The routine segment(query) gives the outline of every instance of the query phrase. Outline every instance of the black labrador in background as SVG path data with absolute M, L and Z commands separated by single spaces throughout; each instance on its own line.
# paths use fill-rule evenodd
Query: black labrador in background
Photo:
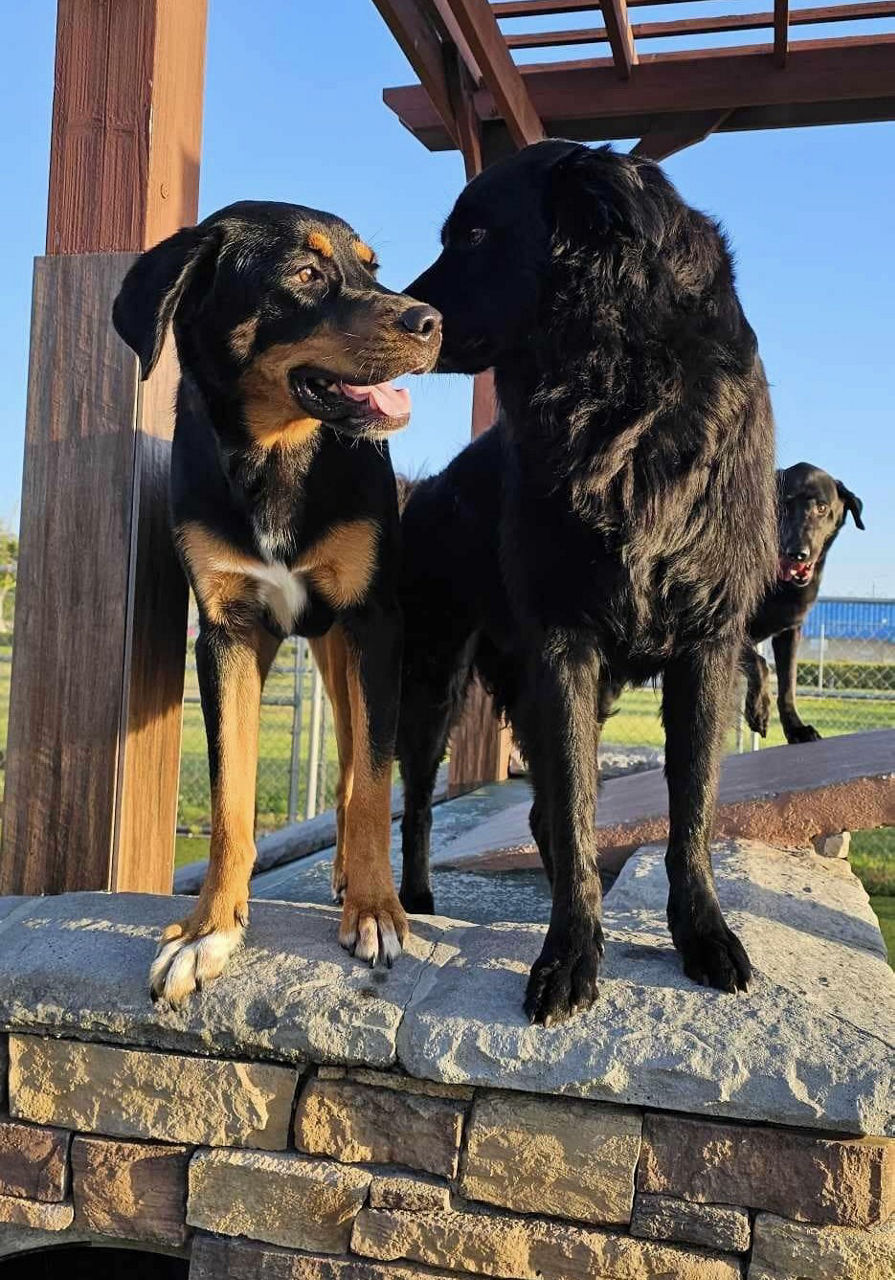
M 776 582 L 767 592 L 749 626 L 749 638 L 743 650 L 743 668 L 748 681 L 744 715 L 750 728 L 764 737 L 768 730 L 770 706 L 770 683 L 767 663 L 754 646 L 770 637 L 775 657 L 778 686 L 778 713 L 788 744 L 820 740 L 820 735 L 814 727 L 803 723 L 796 709 L 797 656 L 802 624 L 819 592 L 821 577 L 828 552 L 850 512 L 856 526 L 863 531 L 861 500 L 842 483 L 815 465 L 803 462 L 777 472 L 779 553 Z
M 444 314 L 441 370 L 471 373 L 494 366 L 501 413 L 498 423 L 410 496 L 403 519 L 402 599 L 406 630 L 398 752 L 405 785 L 403 904 L 412 911 L 432 911 L 428 850 L 433 780 L 471 672 L 478 672 L 508 716 L 530 765 L 534 795 L 530 823 L 554 891 L 546 942 L 529 978 L 525 1007 L 531 1020 L 549 1025 L 593 1004 L 603 947 L 595 826 L 598 701 L 602 683 L 640 682 L 661 673 L 670 810 L 668 923 L 689 977 L 728 992 L 745 987 L 752 971 L 745 950 L 725 922 L 715 891 L 709 853 L 721 742 L 746 625 L 771 581 L 776 560 L 772 414 L 756 340 L 737 299 L 730 256 L 716 223 L 685 205 L 659 168 L 649 161 L 559 140 L 534 145 L 480 174 L 461 194 L 443 229 L 443 253 L 408 289 Z

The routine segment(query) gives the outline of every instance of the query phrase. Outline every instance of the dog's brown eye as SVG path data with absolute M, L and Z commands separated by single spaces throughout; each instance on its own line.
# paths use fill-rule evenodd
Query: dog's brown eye
M 305 266 L 297 272 L 298 281 L 303 284 L 307 284 L 315 279 L 319 278 L 319 272 L 312 266 Z
M 468 232 L 467 239 L 469 244 L 473 246 L 480 245 L 487 235 L 486 229 L 482 228 L 473 228 Z
M 828 508 L 828 504 L 820 502 L 817 504 L 817 508 L 818 514 L 823 515 L 827 514 Z

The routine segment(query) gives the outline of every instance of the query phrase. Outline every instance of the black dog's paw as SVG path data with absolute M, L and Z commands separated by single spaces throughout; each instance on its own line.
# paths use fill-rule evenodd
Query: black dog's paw
M 558 946 L 553 944 L 548 933 L 543 949 L 530 974 L 524 1006 L 525 1012 L 531 1022 L 549 1027 L 591 1007 L 597 997 L 599 972 L 604 949 L 603 937 L 601 927 L 597 923 L 579 938 L 566 937 Z
M 753 699 L 747 699 L 744 709 L 744 717 L 750 730 L 758 734 L 763 738 L 767 736 L 770 714 L 770 700 L 768 696 Z
M 407 914 L 431 915 L 435 914 L 433 893 L 429 888 L 421 890 L 410 890 L 402 888 L 398 897 Z
M 811 725 L 801 724 L 797 726 L 793 725 L 788 726 L 785 730 L 785 735 L 788 743 L 792 745 L 817 741 L 821 741 L 821 734 Z
M 694 982 L 731 993 L 745 989 L 753 974 L 751 963 L 743 945 L 718 913 L 716 918 L 698 929 L 691 926 L 672 928 L 674 944 L 682 956 L 684 972 Z

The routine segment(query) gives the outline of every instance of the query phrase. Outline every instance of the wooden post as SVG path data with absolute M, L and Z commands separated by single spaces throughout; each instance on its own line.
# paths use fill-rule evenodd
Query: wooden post
M 167 516 L 167 484 L 176 364 L 170 345 L 150 383 L 139 385 L 135 360 L 110 328 L 111 303 L 132 256 L 196 218 L 207 0 L 59 0 L 46 256 L 35 264 L 31 351 L 0 893 L 38 893 L 82 889 L 171 891 L 185 646 L 187 589 L 171 547 Z
M 487 782 L 503 781 L 507 779 L 512 740 L 511 731 L 497 718 L 491 697 L 475 678 L 469 687 L 463 712 L 452 734 L 449 767 L 449 794 L 458 794 Z M 493 372 L 488 370 L 474 377 L 471 438 L 477 438 L 494 423 L 497 411 Z M 455 117 L 460 122 L 467 179 L 471 178 L 484 167 L 482 137 L 477 125 L 473 128 L 469 123 L 472 115 L 467 97 L 466 110 L 462 101 L 455 102 Z

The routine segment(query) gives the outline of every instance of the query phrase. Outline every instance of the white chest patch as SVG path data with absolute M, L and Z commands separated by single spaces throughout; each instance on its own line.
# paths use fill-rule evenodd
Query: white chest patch
M 261 562 L 247 561 L 243 572 L 259 583 L 259 598 L 275 619 L 282 630 L 288 635 L 307 603 L 307 589 L 304 574 L 290 570 L 284 563 L 265 564 Z

